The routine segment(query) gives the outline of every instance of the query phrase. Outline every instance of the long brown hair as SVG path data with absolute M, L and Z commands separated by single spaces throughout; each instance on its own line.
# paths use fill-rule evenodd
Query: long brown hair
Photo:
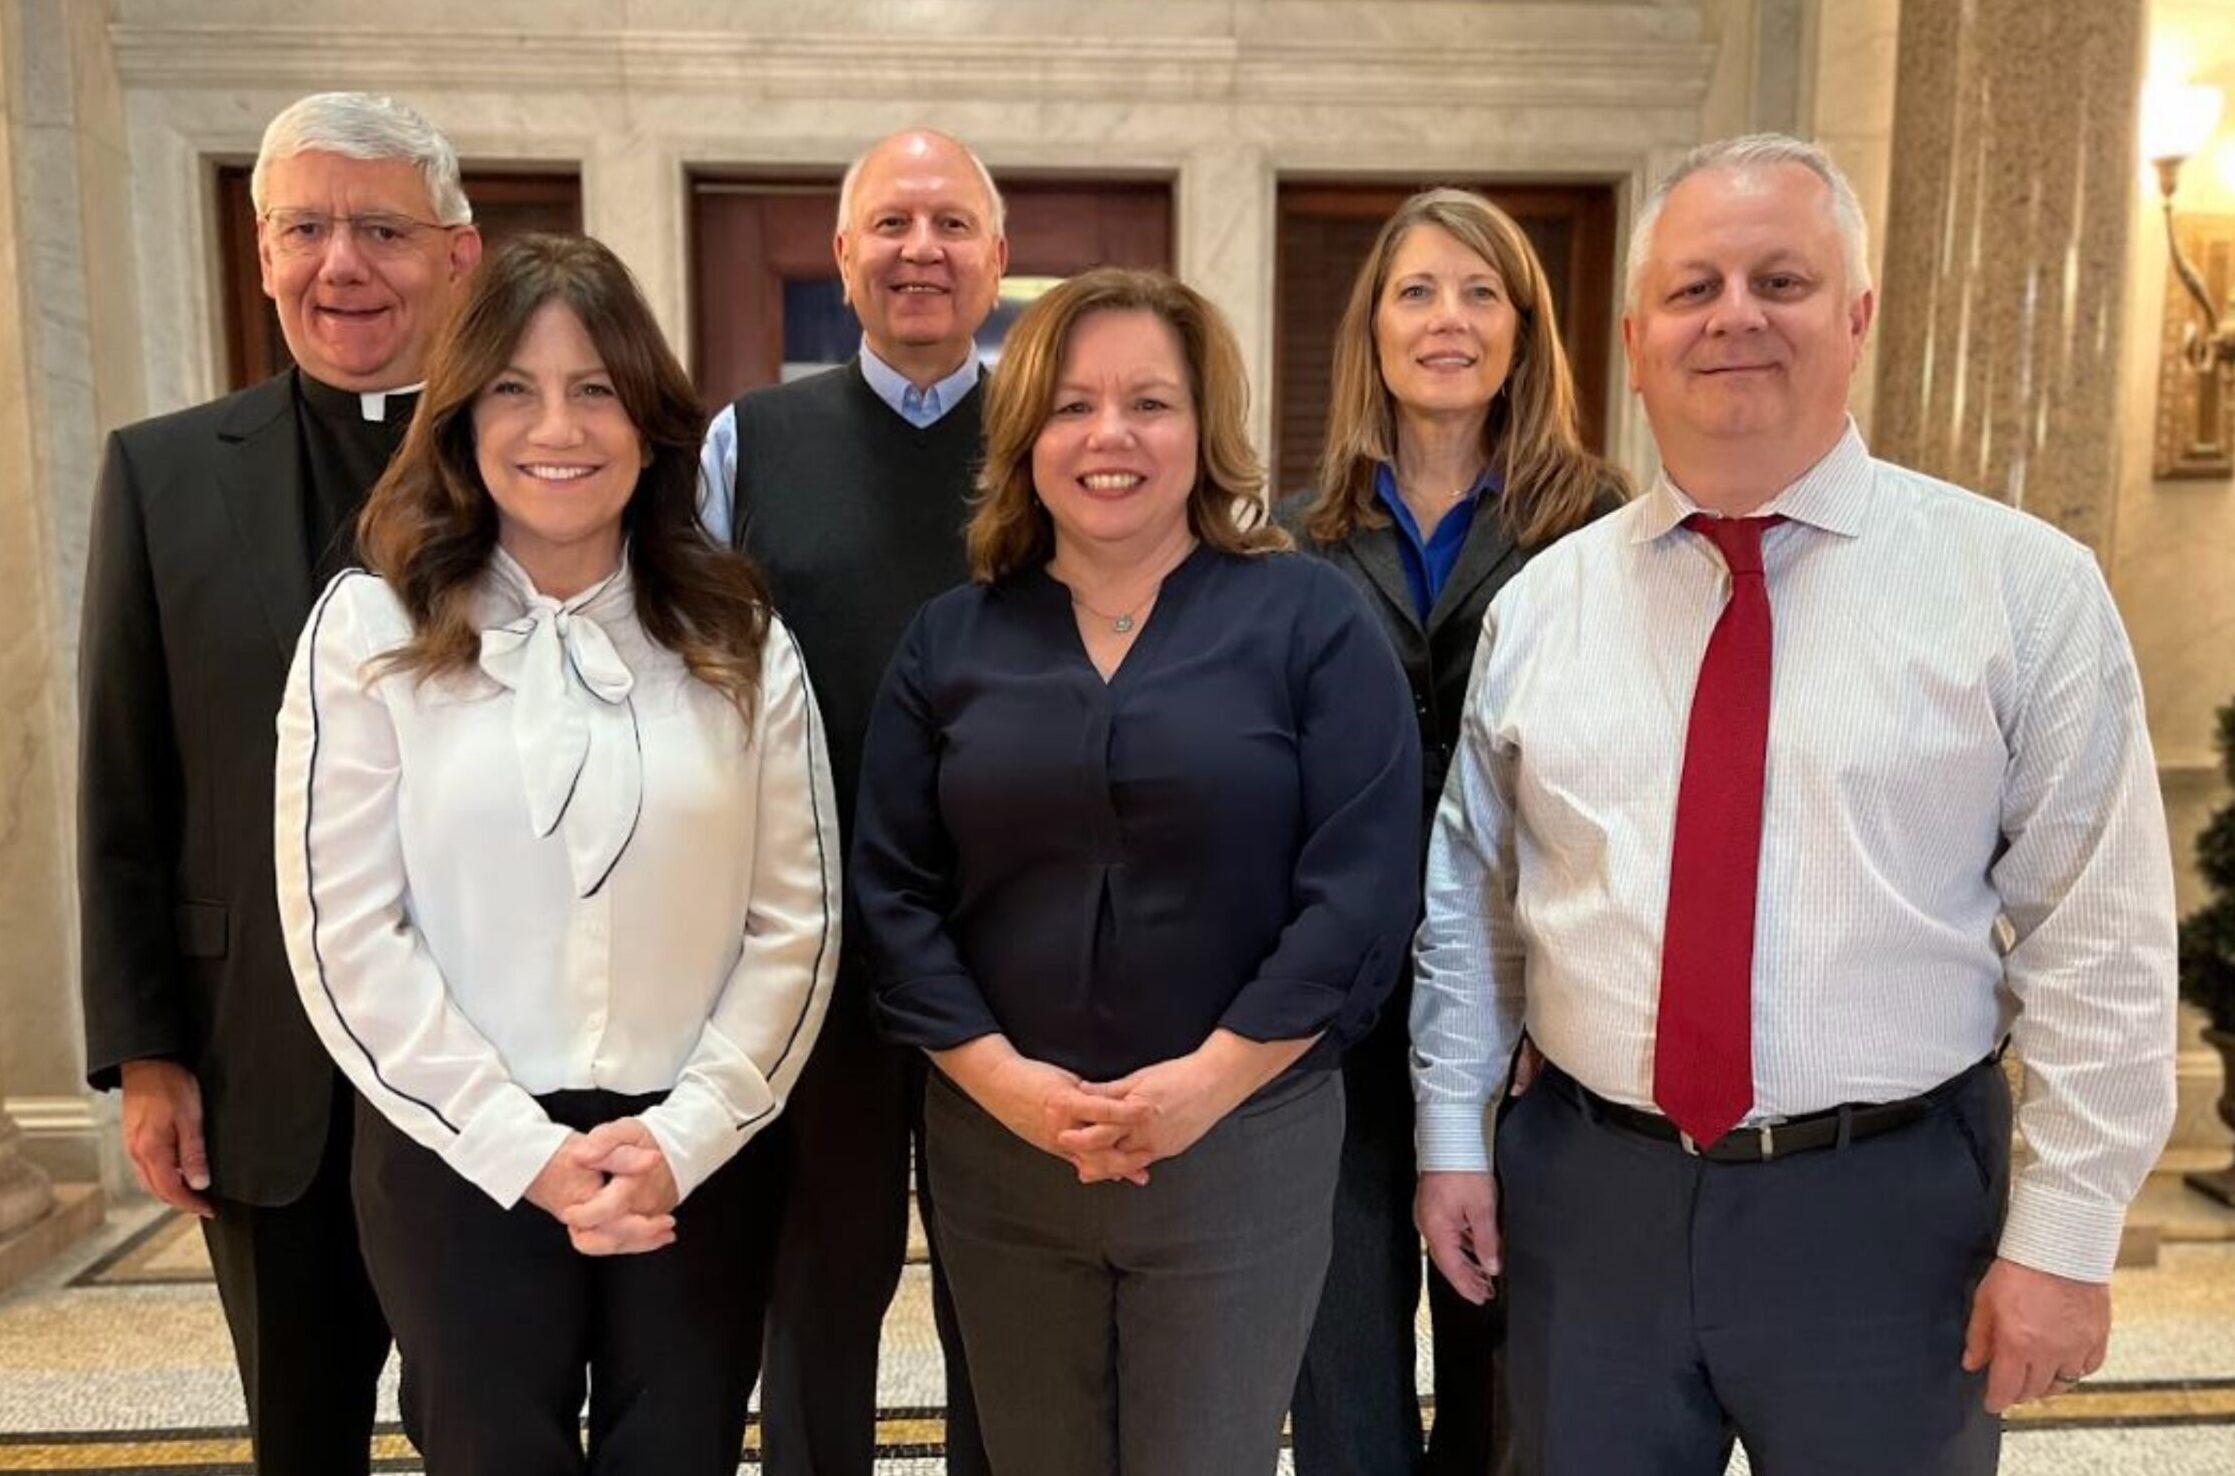
M 1054 526 L 1036 495 L 1031 472 L 1032 450 L 1051 412 L 1070 330 L 1087 314 L 1106 310 L 1152 312 L 1173 329 L 1181 345 L 1198 424 L 1197 475 L 1186 506 L 1191 530 L 1200 541 L 1225 552 L 1251 554 L 1288 549 L 1292 543 L 1281 530 L 1261 520 L 1264 471 L 1246 434 L 1248 383 L 1241 352 L 1222 314 L 1203 296 L 1162 272 L 1104 267 L 1067 279 L 1043 295 L 1021 314 L 1006 336 L 999 370 L 991 378 L 985 414 L 986 458 L 979 477 L 979 499 L 967 533 L 973 579 L 989 583 L 1052 555 Z
M 1397 441 L 1395 406 L 1381 374 L 1373 323 L 1397 251 L 1412 230 L 1428 225 L 1441 229 L 1490 265 L 1502 279 L 1519 320 L 1508 378 L 1489 407 L 1482 435 L 1486 463 L 1501 479 L 1498 514 L 1517 543 L 1538 547 L 1588 521 L 1603 490 L 1627 495 L 1627 477 L 1581 445 L 1575 391 L 1544 272 L 1524 233 L 1510 217 L 1476 193 L 1437 188 L 1410 197 L 1384 224 L 1354 281 L 1334 342 L 1332 391 L 1317 494 L 1304 523 L 1311 539 L 1336 543 L 1358 528 L 1388 526 L 1374 489 L 1377 466 L 1395 461 Z
M 697 519 L 698 455 L 707 419 L 628 269 L 607 247 L 588 237 L 529 233 L 513 240 L 482 264 L 430 353 L 428 379 L 402 447 L 369 498 L 356 531 L 367 564 L 387 581 L 411 618 L 413 638 L 383 658 L 380 667 L 423 679 L 471 670 L 480 652 L 473 597 L 498 541 L 499 515 L 478 471 L 471 411 L 479 394 L 502 373 L 533 315 L 548 302 L 564 303 L 587 332 L 649 457 L 622 515 L 637 616 L 651 640 L 682 658 L 692 676 L 722 691 L 750 720 L 771 604 L 765 580 L 747 559 L 706 539 Z

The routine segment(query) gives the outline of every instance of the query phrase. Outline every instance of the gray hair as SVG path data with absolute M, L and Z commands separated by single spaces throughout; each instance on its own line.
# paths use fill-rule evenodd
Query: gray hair
M 1854 188 L 1827 151 L 1817 145 L 1780 133 L 1759 133 L 1710 142 L 1692 150 L 1659 180 L 1641 207 L 1630 236 L 1625 279 L 1625 302 L 1633 311 L 1637 305 L 1639 285 L 1660 216 L 1671 193 L 1688 177 L 1711 170 L 1741 172 L 1782 164 L 1798 165 L 1816 175 L 1827 186 L 1851 296 L 1860 294 L 1870 288 L 1867 223 Z
M 305 96 L 274 117 L 264 134 L 250 183 L 252 204 L 260 217 L 266 208 L 266 176 L 271 163 L 307 152 L 324 152 L 362 160 L 401 160 L 417 166 L 438 225 L 469 225 L 474 217 L 460 180 L 460 167 L 453 145 L 420 112 L 394 99 L 360 92 L 328 92 Z
M 989 204 L 991 235 L 998 237 L 1005 235 L 1005 202 L 989 170 L 974 150 L 960 140 L 934 129 L 912 128 L 879 139 L 853 159 L 845 172 L 840 187 L 837 215 L 837 229 L 842 233 L 850 229 L 858 181 L 868 159 L 893 138 L 906 134 L 920 134 L 942 140 L 959 150 L 967 160 L 975 174 Z

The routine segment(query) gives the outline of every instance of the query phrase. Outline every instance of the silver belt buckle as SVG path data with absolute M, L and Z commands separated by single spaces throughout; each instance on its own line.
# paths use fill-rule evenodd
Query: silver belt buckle
M 1689 1133 L 1680 1130 L 1679 1137 L 1680 1146 L 1685 1154 L 1695 1157 L 1701 1156 L 1698 1146 L 1694 1138 Z
M 1765 1124 L 1759 1127 L 1759 1144 L 1761 1161 L 1767 1162 L 1774 1157 L 1774 1133 L 1771 1125 Z

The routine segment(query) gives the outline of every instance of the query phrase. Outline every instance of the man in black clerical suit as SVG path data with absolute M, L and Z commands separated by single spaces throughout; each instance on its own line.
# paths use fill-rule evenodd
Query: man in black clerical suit
M 1007 258 L 1001 198 L 983 164 L 957 139 L 912 129 L 874 143 L 845 174 L 834 246 L 848 301 L 862 322 L 861 352 L 848 364 L 793 383 L 752 392 L 715 417 L 702 459 L 706 524 L 759 561 L 804 657 L 824 714 L 842 828 L 849 841 L 864 732 L 883 669 L 920 603 L 968 578 L 962 535 L 979 454 L 983 395 L 974 335 L 992 311 Z M 924 1058 L 874 1036 L 860 946 L 849 929 L 835 993 L 820 1037 L 782 1117 L 757 1146 L 782 1159 L 783 1200 L 762 1381 L 764 1464 L 772 1476 L 871 1476 L 879 1335 L 904 1259 L 911 1134 L 920 1141 Z M 933 1298 L 947 1373 L 947 1469 L 951 1476 L 980 1476 L 987 1470 L 957 1326 L 938 1266 L 930 1194 L 918 1157 L 918 1185 L 927 1229 L 933 1229 Z
M 431 337 L 481 249 L 451 146 L 419 113 L 385 98 L 335 93 L 303 98 L 270 123 L 252 177 L 261 273 L 297 367 L 237 395 L 123 428 L 110 438 L 94 508 L 81 640 L 80 881 L 83 989 L 89 1077 L 95 1088 L 122 1087 L 124 1144 L 142 1184 L 160 1200 L 200 1216 L 242 1375 L 257 1470 L 270 1476 L 345 1476 L 366 1471 L 376 1382 L 390 1339 L 359 1257 L 347 1183 L 352 1096 L 305 1018 L 278 932 L 272 846 L 274 721 L 297 636 L 319 586 L 353 559 L 353 517 L 404 434 Z

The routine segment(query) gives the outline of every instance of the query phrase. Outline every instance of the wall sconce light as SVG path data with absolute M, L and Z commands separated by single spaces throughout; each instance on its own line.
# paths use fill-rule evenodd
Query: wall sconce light
M 2187 345 L 2187 355 L 2198 372 L 2235 369 L 2235 324 L 2222 325 L 2220 312 L 2193 264 L 2185 256 L 2174 228 L 2174 203 L 2181 167 L 2201 150 L 2218 122 L 2223 100 L 2219 90 L 2208 85 L 2153 85 L 2146 89 L 2143 131 L 2146 154 L 2156 169 L 2166 217 L 2169 252 L 2175 273 L 2196 304 L 2204 324 Z
M 2163 204 L 2170 262 L 2189 302 L 2168 291 L 2160 373 L 2155 473 L 2160 478 L 2226 476 L 2235 471 L 2235 322 L 2235 295 L 2224 309 L 2216 296 L 2229 294 L 2231 244 L 2222 221 L 2209 233 L 2204 218 L 2177 219 L 2174 204 L 2182 166 L 2201 151 L 2217 125 L 2223 101 L 2219 90 L 2210 86 L 2151 83 L 2144 90 L 2142 133 L 2145 155 L 2155 168 Z M 2213 278 L 2210 287 L 2182 243 L 2184 232 L 2196 237 Z

